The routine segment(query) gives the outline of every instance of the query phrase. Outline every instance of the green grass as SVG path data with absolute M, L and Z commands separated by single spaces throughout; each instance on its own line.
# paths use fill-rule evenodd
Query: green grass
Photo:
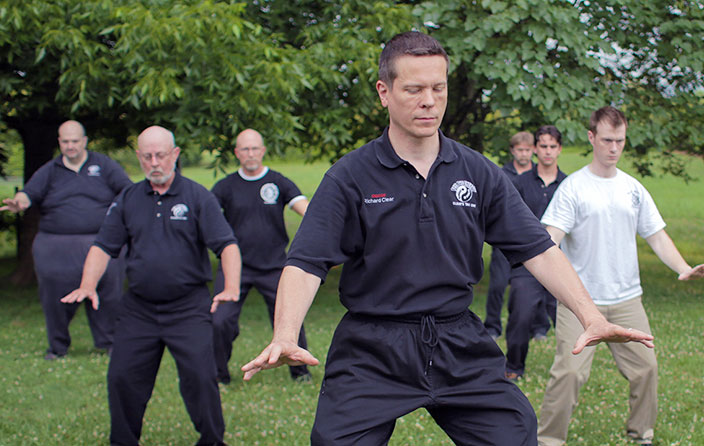
M 109 430 L 105 380 L 108 358 L 94 351 L 84 313 L 79 311 L 70 329 L 74 340 L 68 357 L 51 363 L 42 359 L 46 343 L 43 316 L 34 289 L 16 289 L 3 280 L 0 289 L 0 445 L 63 445 L 106 444 Z M 659 413 L 656 435 L 656 445 L 704 445 L 704 355 L 702 345 L 704 337 L 704 282 L 680 283 L 640 240 L 642 282 L 645 290 L 644 301 L 656 339 L 656 352 L 660 366 Z M 247 383 L 236 380 L 220 389 L 227 427 L 226 440 L 231 445 L 307 445 L 324 367 L 313 368 L 314 385 L 294 385 L 284 368 L 263 372 Z M 592 445 L 626 445 L 624 425 L 627 414 L 627 383 L 618 373 L 606 347 L 598 345 L 591 378 L 583 390 L 570 427 L 569 444 Z M 667 222 L 669 233 L 690 263 L 704 263 L 704 184 L 698 181 L 687 185 L 680 180 L 667 177 L 643 179 Z M 154 393 L 146 412 L 142 441 L 144 445 L 192 445 L 197 439 L 178 392 L 174 361 L 168 353 L 163 360 Z M 323 362 L 334 328 L 344 311 L 337 298 L 337 286 L 340 269 L 336 267 L 322 287 L 305 321 L 311 352 Z M 235 377 L 240 366 L 256 355 L 272 336 L 263 300 L 254 291 L 247 300 L 241 321 L 241 335 L 235 343 L 230 367 Z M 423 409 L 399 419 L 390 445 L 448 445 L 452 444 Z M 538 412 L 553 356 L 554 335 L 551 331 L 547 342 L 531 344 L 525 379 L 518 383 Z M 291 177 L 310 198 L 326 167 L 326 165 L 274 162 L 269 165 Z M 574 150 L 566 150 L 559 163 L 567 173 L 575 170 L 588 162 Z M 475 287 L 475 300 L 470 308 L 483 318 L 487 277 Z M 184 174 L 210 187 L 217 179 L 206 169 L 185 168 Z M 704 178 L 704 162 L 693 160 L 689 170 L 695 178 Z M 0 276 L 12 270 L 13 260 L 0 260 Z M 293 232 L 299 221 L 293 212 L 287 211 L 288 228 Z M 498 343 L 505 348 L 503 337 Z M 483 252 L 487 262 L 489 251 Z

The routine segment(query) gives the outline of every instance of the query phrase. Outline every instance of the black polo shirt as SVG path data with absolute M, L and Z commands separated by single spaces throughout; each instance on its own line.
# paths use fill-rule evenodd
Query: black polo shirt
M 262 174 L 255 177 L 248 177 L 239 171 L 228 176 L 217 183 L 212 189 L 239 243 L 243 264 L 248 267 L 263 270 L 279 269 L 283 267 L 286 257 L 286 250 L 289 240 L 285 225 L 284 216 L 285 207 L 293 200 L 305 198 L 298 187 L 290 180 L 277 172 L 267 168 Z
M 516 188 L 526 204 L 538 219 L 541 218 L 559 185 L 566 177 L 567 175 L 558 168 L 558 172 L 555 181 L 546 185 L 538 174 L 538 168 L 535 164 L 531 170 L 515 177 L 513 181 Z
M 511 263 L 516 264 L 540 254 L 554 244 L 544 228 L 525 205 L 508 178 L 499 167 L 480 154 L 440 134 L 440 152 L 425 179 L 395 153 L 389 141 L 387 128 L 381 137 L 346 155 L 328 170 L 314 196 L 290 249 L 287 264 L 296 266 L 323 279 L 333 265 L 344 264 L 340 285 L 341 302 L 352 312 L 384 316 L 413 316 L 421 314 L 450 315 L 466 310 L 472 300 L 472 288 L 483 274 L 482 248 L 485 241 L 502 249 Z
M 566 174 L 559 170 L 555 181 L 547 185 L 543 181 L 538 174 L 538 168 L 536 163 L 532 169 L 517 176 L 513 179 L 514 185 L 528 207 L 539 220 L 541 218 L 560 183 L 566 178 Z M 511 270 L 511 277 L 529 276 L 530 272 L 523 266 L 520 266 Z
M 510 162 L 505 163 L 502 169 L 511 180 L 513 181 L 519 174 L 516 169 L 513 163 L 513 161 L 508 161 Z M 531 166 L 535 168 L 536 165 L 532 160 L 531 162 Z
M 132 183 L 120 165 L 105 155 L 89 151 L 87 158 L 77 173 L 63 164 L 61 155 L 45 164 L 36 171 L 25 185 L 23 190 L 29 197 L 33 206 L 38 206 L 40 213 L 39 230 L 46 233 L 63 234 L 94 234 L 98 232 L 107 210 L 114 198 L 126 186 Z
M 111 206 L 94 244 L 113 257 L 117 257 L 123 245 L 128 245 L 126 262 L 130 291 L 143 299 L 155 302 L 167 302 L 186 295 L 198 287 L 204 286 L 213 276 L 207 251 L 208 247 L 219 256 L 224 248 L 237 242 L 213 194 L 200 185 L 176 173 L 174 180 L 167 192 L 161 195 L 154 191 L 148 181 L 144 180 L 125 189 Z

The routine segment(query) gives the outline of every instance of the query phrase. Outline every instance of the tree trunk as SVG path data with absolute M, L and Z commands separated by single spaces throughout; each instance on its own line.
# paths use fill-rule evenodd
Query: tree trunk
M 53 158 L 57 145 L 57 130 L 60 123 L 56 121 L 32 120 L 24 119 L 13 123 L 12 127 L 17 130 L 22 139 L 24 147 L 24 182 L 26 183 L 34 172 L 44 164 Z M 37 207 L 32 206 L 21 216 L 18 228 L 17 265 L 15 270 L 10 277 L 10 281 L 16 285 L 29 285 L 36 282 L 31 249 L 33 241 L 38 229 L 39 211 Z

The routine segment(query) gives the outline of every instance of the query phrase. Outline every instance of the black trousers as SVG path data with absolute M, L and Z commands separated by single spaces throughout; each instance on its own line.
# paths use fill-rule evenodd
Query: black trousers
M 47 352 L 65 356 L 71 343 L 69 324 L 81 305 L 85 305 L 87 316 L 95 347 L 105 349 L 112 346 L 116 315 L 119 309 L 124 278 L 124 265 L 123 258 L 111 259 L 107 269 L 99 283 L 97 290 L 100 300 L 99 310 L 93 310 L 91 302 L 87 300 L 80 304 L 66 304 L 59 302 L 62 297 L 79 287 L 86 256 L 95 238 L 95 234 L 76 235 L 54 234 L 39 232 L 35 237 L 32 248 L 35 271 L 37 276 L 40 300 L 45 317 L 48 342 Z
M 509 296 L 509 314 L 506 331 L 507 353 L 506 351 L 507 362 L 506 371 L 523 375 L 530 342 L 533 334 L 533 329 L 536 319 L 548 320 L 548 313 L 554 324 L 556 316 L 555 298 L 531 275 L 527 275 L 513 276 L 511 280 L 511 290 Z M 551 301 L 553 304 L 551 309 L 545 308 Z
M 508 261 L 499 249 L 492 248 L 491 260 L 489 267 L 489 285 L 486 303 L 486 314 L 484 324 L 488 331 L 492 334 L 500 336 L 502 332 L 501 311 L 503 306 L 505 290 L 509 282 L 511 267 Z
M 232 352 L 232 344 L 239 334 L 239 318 L 250 289 L 254 287 L 261 293 L 267 306 L 270 322 L 273 328 L 276 295 L 281 269 L 261 271 L 243 266 L 242 270 L 240 288 L 240 299 L 236 302 L 227 302 L 220 304 L 213 316 L 213 329 L 215 357 L 218 379 L 225 381 L 230 381 L 228 365 Z M 224 289 L 224 277 L 221 268 L 218 268 L 214 288 L 215 295 Z M 305 365 L 288 367 L 293 379 L 309 372 Z M 307 342 L 303 325 L 299 335 L 298 345 L 307 350 Z
M 328 354 L 324 380 L 321 387 L 316 417 L 311 436 L 311 445 L 335 445 L 376 446 L 388 444 L 397 418 L 423 407 L 457 445 L 537 445 L 537 422 L 533 408 L 517 386 L 505 379 L 505 360 L 502 352 L 490 336 L 477 316 L 467 311 L 458 315 L 442 319 L 427 315 L 416 321 L 400 321 L 350 314 L 345 315 L 337 328 Z
M 151 396 L 158 370 L 165 347 L 172 353 L 178 370 L 180 391 L 187 410 L 196 430 L 201 434 L 198 444 L 212 444 L 222 441 L 225 429 L 213 357 L 211 317 L 209 311 L 211 301 L 208 287 L 202 286 L 189 294 L 174 301 L 161 304 L 148 302 L 130 293 L 126 294 L 123 300 L 124 304 L 118 320 L 112 355 L 108 370 L 108 395 L 111 418 L 110 444 L 129 446 L 138 445 L 146 406 Z

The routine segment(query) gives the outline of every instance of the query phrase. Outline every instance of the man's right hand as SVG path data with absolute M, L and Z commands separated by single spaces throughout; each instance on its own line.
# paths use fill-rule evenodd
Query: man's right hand
M 241 369 L 244 373 L 243 379 L 246 381 L 250 380 L 255 374 L 262 370 L 275 368 L 285 364 L 292 366 L 297 365 L 307 365 L 314 366 L 319 364 L 319 360 L 314 357 L 310 352 L 300 347 L 296 343 L 285 341 L 272 341 L 255 359 L 244 365 Z
M 4 206 L 0 206 L 0 211 L 9 211 L 14 213 L 18 213 L 24 211 L 28 207 L 24 201 L 19 199 L 16 197 L 14 198 L 9 198 L 3 199 Z

